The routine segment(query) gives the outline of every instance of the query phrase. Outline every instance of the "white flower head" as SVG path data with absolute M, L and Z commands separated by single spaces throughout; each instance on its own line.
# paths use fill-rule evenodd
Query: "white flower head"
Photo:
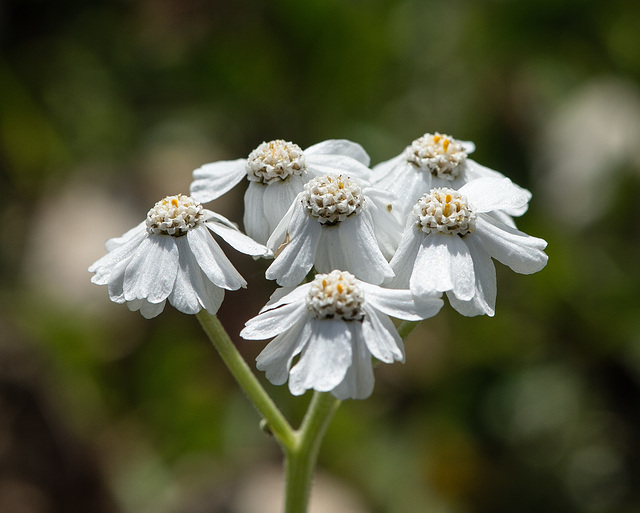
M 260 243 L 265 243 L 307 181 L 316 176 L 328 173 L 344 173 L 365 179 L 369 177 L 369 156 L 359 144 L 346 140 L 327 140 L 303 150 L 296 144 L 282 140 L 273 140 L 261 144 L 250 153 L 248 158 L 210 163 L 204 165 L 193 172 L 194 180 L 191 185 L 191 194 L 197 201 L 208 202 L 229 191 L 245 177 L 250 181 L 244 199 L 245 206 L 244 225 L 247 234 Z
M 548 258 L 544 251 L 547 244 L 544 240 L 530 236 L 500 220 L 500 213 L 525 209 L 529 198 L 528 192 L 514 185 L 509 179 L 482 178 L 467 183 L 457 191 L 449 188 L 437 188 L 422 196 L 414 206 L 408 219 L 402 239 L 390 263 L 396 275 L 390 283 L 397 288 L 408 288 L 418 297 L 445 292 L 454 308 L 464 315 L 470 316 L 482 314 L 494 315 L 496 294 L 496 276 L 492 257 L 518 273 L 527 274 L 539 271 L 546 265 Z
M 276 259 L 267 270 L 266 277 L 275 280 L 282 286 L 294 286 L 300 283 L 313 266 L 319 272 L 328 272 L 336 268 L 351 272 L 357 277 L 371 283 L 379 284 L 386 278 L 394 275 L 385 256 L 391 257 L 393 249 L 392 235 L 398 232 L 400 227 L 387 208 L 390 203 L 390 195 L 365 186 L 351 177 L 330 174 L 311 178 L 274 231 L 266 245 L 276 253 Z
M 310 389 L 331 393 L 340 399 L 364 399 L 372 393 L 374 382 L 372 357 L 386 363 L 404 360 L 404 345 L 389 316 L 415 321 L 435 316 L 442 306 L 442 299 L 432 296 L 417 302 L 408 290 L 386 289 L 356 279 L 351 273 L 334 270 L 330 273 L 317 275 L 313 281 L 293 289 L 278 289 L 257 317 L 248 321 L 240 334 L 244 339 L 261 340 L 275 337 L 257 357 L 257 368 L 266 372 L 267 379 L 276 385 L 284 384 L 288 378 L 290 391 L 297 396 Z M 291 366 L 298 355 L 297 363 Z
M 374 186 L 390 191 L 398 197 L 397 207 L 405 218 L 420 197 L 434 188 L 445 187 L 457 190 L 469 181 L 482 177 L 505 178 L 502 174 L 479 164 L 468 157 L 475 149 L 473 142 L 457 140 L 449 135 L 436 132 L 425 134 L 412 142 L 403 152 L 391 159 L 374 166 L 372 173 L 372 182 Z M 525 210 L 508 211 L 507 215 L 521 215 Z
M 118 303 L 126 303 L 130 310 L 139 310 L 144 317 L 151 318 L 162 312 L 167 301 L 183 313 L 194 314 L 204 308 L 213 313 L 217 312 L 224 297 L 224 289 L 235 290 L 246 286 L 246 282 L 227 258 L 212 236 L 209 230 L 222 238 L 240 252 L 256 256 L 269 256 L 269 250 L 243 234 L 228 219 L 204 208 L 189 196 L 179 195 L 165 197 L 149 210 L 146 220 L 127 232 L 122 237 L 108 240 L 106 244 L 108 253 L 88 268 L 95 274 L 90 281 L 100 285 L 107 285 L 110 299 Z
M 415 140 L 404 151 L 405 160 L 417 168 L 434 176 L 451 182 L 458 178 L 464 170 L 468 153 L 472 152 L 472 147 L 447 135 L 436 133 L 434 134 L 426 134 Z

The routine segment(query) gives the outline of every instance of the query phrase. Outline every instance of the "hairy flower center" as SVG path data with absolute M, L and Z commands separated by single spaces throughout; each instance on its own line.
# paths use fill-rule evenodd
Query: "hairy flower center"
M 354 276 L 347 272 L 335 270 L 330 273 L 317 275 L 312 283 L 309 293 L 306 300 L 307 308 L 313 317 L 318 319 L 335 318 L 340 318 L 346 321 L 355 321 L 362 320 L 364 316 L 363 306 L 364 296 Z
M 172 196 L 168 196 L 158 202 L 148 212 L 146 221 L 147 231 L 151 234 L 166 234 L 178 237 L 186 234 L 191 229 L 201 222 L 204 216 L 202 205 L 194 200 L 189 196 L 180 194 Z
M 283 181 L 294 175 L 301 175 L 305 172 L 306 164 L 303 150 L 296 144 L 282 140 L 274 140 L 269 142 L 264 142 L 261 144 L 249 154 L 247 162 L 247 176 L 249 180 L 261 182 L 264 184 L 269 184 L 275 181 Z
M 413 208 L 413 213 L 418 221 L 418 225 L 423 232 L 450 234 L 463 236 L 475 230 L 476 220 L 475 212 L 468 202 L 467 198 L 457 191 L 447 188 L 437 188 L 420 198 Z
M 328 175 L 314 178 L 307 183 L 304 188 L 303 203 L 308 213 L 323 224 L 332 225 L 345 220 L 349 216 L 360 212 L 364 200 L 360 186 L 353 179 Z
M 467 153 L 462 144 L 448 135 L 440 134 L 436 132 L 435 134 L 426 134 L 419 138 L 413 141 L 411 145 L 406 148 L 405 155 L 406 160 L 418 168 L 429 171 L 433 175 L 437 177 L 452 180 L 458 177 L 467 157 Z

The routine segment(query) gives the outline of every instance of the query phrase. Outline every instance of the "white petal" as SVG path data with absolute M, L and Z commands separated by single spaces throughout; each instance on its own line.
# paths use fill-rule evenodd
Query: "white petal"
M 187 314 L 197 314 L 203 307 L 213 315 L 217 312 L 224 297 L 224 290 L 213 284 L 204 273 L 198 264 L 192 252 L 186 237 L 180 237 L 176 239 L 180 253 L 180 265 L 173 291 L 169 297 L 169 302 L 178 310 Z
M 246 286 L 246 282 L 231 263 L 208 231 L 203 226 L 199 226 L 188 231 L 186 236 L 191 250 L 197 262 L 204 273 L 214 285 L 230 290 L 235 290 Z
M 332 394 L 339 399 L 343 400 L 348 399 L 365 399 L 370 396 L 373 391 L 374 385 L 374 379 L 371 355 L 368 350 L 361 334 L 357 333 L 355 327 L 352 327 L 354 334 L 352 365 L 348 369 L 344 379 L 337 387 L 332 390 Z
M 362 323 L 362 334 L 368 349 L 374 357 L 383 362 L 388 363 L 395 361 L 404 361 L 404 347 L 403 342 L 390 318 L 384 314 L 376 312 L 374 308 L 365 306 L 366 315 Z
M 149 319 L 153 318 L 160 314 L 163 311 L 166 301 L 162 301 L 158 303 L 151 303 L 145 299 L 138 299 L 127 303 L 129 310 L 133 311 L 137 311 L 139 310 L 143 317 Z
M 266 243 L 267 247 L 273 252 L 275 253 L 283 242 L 284 242 L 285 238 L 289 232 L 289 228 L 295 212 L 298 218 L 302 212 L 300 212 L 300 194 L 290 206 L 285 214 L 278 224 L 273 230 Z
M 506 178 L 503 174 L 499 172 L 482 165 L 471 159 L 466 159 L 466 181 L 469 182 L 476 179 L 483 178 Z
M 267 379 L 274 385 L 281 385 L 286 382 L 291 364 L 293 359 L 302 349 L 307 342 L 311 334 L 311 326 L 309 321 L 306 320 L 295 325 L 290 329 L 273 339 L 256 358 L 256 367 L 260 370 L 265 371 Z
M 530 192 L 515 185 L 507 178 L 481 178 L 467 183 L 459 189 L 459 192 L 467 197 L 469 202 L 478 213 L 482 213 L 497 210 L 503 210 L 505 211 L 514 210 L 518 211 L 527 206 L 530 196 Z
M 360 144 L 344 139 L 333 139 L 324 141 L 311 146 L 304 150 L 305 158 L 309 155 L 341 155 L 353 158 L 368 167 L 370 163 L 370 157 Z
M 302 321 L 306 316 L 306 305 L 304 301 L 291 303 L 278 308 L 266 311 L 251 319 L 245 323 L 245 328 L 241 331 L 240 336 L 249 340 L 259 340 L 268 339 L 278 335 L 288 330 L 295 324 Z
M 530 274 L 541 270 L 547 263 L 548 257 L 543 251 L 547 244 L 543 239 L 530 236 L 514 228 L 508 226 L 486 215 L 479 215 L 477 219 L 476 231 L 473 235 L 480 237 L 490 255 L 516 272 L 523 274 Z
M 395 273 L 395 277 L 389 281 L 389 284 L 395 288 L 409 288 L 410 279 L 414 270 L 416 258 L 421 245 L 427 234 L 416 228 L 414 223 L 410 223 L 405 229 L 403 236 L 393 257 L 389 263 Z
M 466 245 L 462 239 L 456 235 L 429 234 L 421 244 L 416 258 L 414 270 L 410 280 L 410 290 L 416 295 L 422 297 L 438 292 L 452 291 L 459 299 L 466 300 L 471 299 L 475 292 L 475 279 L 473 267 L 473 261 Z
M 281 305 L 296 302 L 302 300 L 308 293 L 310 287 L 311 289 L 311 283 L 306 283 L 297 287 L 283 287 L 276 289 L 270 297 L 269 301 L 262 308 L 259 313 L 276 308 Z
M 269 184 L 264 187 L 263 202 L 263 215 L 266 219 L 269 229 L 269 235 L 273 232 L 296 199 L 297 195 L 304 190 L 305 178 L 298 176 L 292 176 L 284 182 L 279 181 Z
M 407 162 L 402 153 L 393 158 L 378 164 L 372 168 L 372 184 L 377 187 L 379 182 L 392 182 L 400 178 L 401 171 L 406 169 L 405 165 Z M 385 187 L 379 187 L 383 189 L 388 189 Z
M 236 160 L 215 162 L 206 164 L 197 169 L 193 173 L 194 180 L 190 187 L 190 196 L 198 202 L 208 202 L 219 197 L 230 190 L 242 180 L 246 175 L 246 159 L 238 159 Z
M 146 239 L 148 235 L 145 229 L 136 233 L 133 237 L 129 238 L 120 245 L 116 247 L 91 265 L 88 270 L 95 273 L 90 282 L 102 285 L 108 283 L 110 274 L 113 270 L 120 262 L 129 260 L 134 255 L 142 241 Z
M 406 220 L 398 208 L 396 199 L 393 193 L 370 187 L 363 191 L 367 198 L 367 210 L 371 216 L 375 230 L 375 236 L 381 251 L 386 259 L 391 259 L 398 246 L 402 236 L 404 227 Z
M 142 235 L 146 233 L 146 220 L 140 223 L 136 226 L 128 231 L 120 237 L 114 238 L 109 239 L 105 244 L 107 251 L 112 251 L 118 247 L 133 239 L 139 238 Z
M 352 346 L 351 341 L 352 335 L 347 322 L 341 320 L 321 319 L 310 319 L 311 332 L 309 340 L 304 349 L 297 364 L 291 369 L 289 383 L 290 392 L 295 395 L 300 395 L 309 389 L 325 392 L 333 389 L 342 381 L 352 360 Z
M 312 155 L 306 156 L 305 152 L 308 172 L 314 176 L 332 174 L 346 176 L 357 179 L 361 186 L 369 185 L 371 180 L 371 170 L 365 165 L 353 158 L 345 156 L 333 155 Z
M 166 235 L 150 235 L 140 243 L 136 252 L 127 265 L 124 276 L 124 298 L 128 301 L 136 299 L 146 299 L 152 303 L 158 303 L 166 299 L 173 289 L 177 273 L 179 258 L 178 249 L 174 237 Z
M 463 147 L 467 153 L 468 154 L 472 153 L 475 151 L 476 147 L 474 143 L 470 141 L 458 141 Z
M 271 254 L 270 250 L 261 244 L 244 234 L 227 219 L 220 215 L 207 211 L 211 214 L 206 221 L 205 224 L 211 231 L 218 235 L 234 248 L 242 253 L 254 256 L 267 256 Z
M 270 234 L 270 228 L 264 213 L 264 206 L 263 199 L 266 186 L 255 181 L 251 181 L 244 195 L 244 211 L 243 222 L 245 231 L 249 237 L 262 244 L 265 244 Z
M 406 218 L 414 204 L 427 192 L 432 188 L 433 180 L 431 173 L 426 173 L 418 169 L 407 161 L 401 154 L 397 159 L 397 163 L 395 167 L 386 168 L 374 168 L 377 177 L 374 186 L 381 189 L 391 192 L 395 197 L 393 208 L 396 212 L 401 222 Z M 383 171 L 387 174 L 382 175 Z
M 348 268 L 337 267 L 333 268 L 349 271 L 362 280 L 370 283 L 379 284 L 386 279 L 394 276 L 394 272 L 382 253 L 378 245 L 373 229 L 371 218 L 366 211 L 360 215 L 352 217 L 340 223 L 338 229 L 339 243 L 348 256 Z
M 110 300 L 117 303 L 121 303 L 125 302 L 124 291 L 124 278 L 126 269 L 130 260 L 128 259 L 120 262 L 114 267 L 108 278 L 108 292 Z
M 364 293 L 366 304 L 387 315 L 400 319 L 412 321 L 417 321 L 435 316 L 440 310 L 443 305 L 443 301 L 438 296 L 426 296 L 418 302 L 409 290 L 384 288 L 374 285 L 364 283 L 360 283 L 359 286 Z
M 322 229 L 321 224 L 312 219 L 302 211 L 302 207 L 298 204 L 299 208 L 295 209 L 289 227 L 290 241 L 278 255 L 266 272 L 266 279 L 276 279 L 277 283 L 284 286 L 296 285 L 301 283 L 314 264 L 316 252 Z
M 492 260 L 482 242 L 480 238 L 468 236 L 465 240 L 473 259 L 476 282 L 476 293 L 469 301 L 462 301 L 458 299 L 452 294 L 447 294 L 449 301 L 453 308 L 463 315 L 467 316 L 484 315 L 493 316 L 495 312 L 495 304 L 497 291 L 496 282 L 496 274 L 495 267 Z

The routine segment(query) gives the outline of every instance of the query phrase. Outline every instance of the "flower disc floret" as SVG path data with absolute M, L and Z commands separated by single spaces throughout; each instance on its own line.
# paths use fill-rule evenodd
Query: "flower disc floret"
M 417 218 L 419 228 L 426 233 L 439 233 L 463 236 L 474 231 L 476 226 L 476 214 L 465 196 L 452 189 L 446 188 L 437 188 L 420 198 L 413 208 L 413 213 Z
M 246 167 L 248 179 L 252 181 L 261 182 L 266 185 L 274 182 L 287 180 L 290 176 L 297 175 L 301 175 L 305 172 L 306 164 L 305 157 L 301 148 L 296 144 L 282 140 L 275 140 L 268 142 L 264 142 L 252 151 L 248 157 Z
M 202 205 L 194 200 L 189 196 L 180 194 L 172 196 L 168 196 L 158 202 L 147 212 L 146 225 L 148 233 L 153 234 L 163 234 L 178 237 L 185 235 L 188 231 L 196 226 L 203 221 L 204 214 Z
M 330 273 L 317 275 L 312 283 L 306 300 L 307 308 L 313 317 L 318 319 L 339 318 L 345 321 L 359 321 L 363 319 L 364 315 L 363 309 L 364 295 L 357 283 L 355 276 L 347 272 L 335 270 Z
M 415 140 L 405 149 L 405 157 L 408 162 L 423 170 L 428 171 L 434 176 L 447 179 L 452 181 L 458 177 L 466 161 L 467 156 L 467 152 L 461 142 L 449 136 L 437 132 L 434 134 L 426 134 Z
M 326 175 L 312 179 L 305 186 L 303 196 L 303 204 L 310 215 L 316 218 L 322 224 L 333 225 L 344 220 L 351 215 L 360 213 L 364 199 L 361 189 L 357 182 L 346 177 Z

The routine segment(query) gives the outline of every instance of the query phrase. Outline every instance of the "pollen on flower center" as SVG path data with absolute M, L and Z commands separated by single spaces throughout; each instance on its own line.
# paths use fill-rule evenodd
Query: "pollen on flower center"
M 439 233 L 463 236 L 474 231 L 476 223 L 476 213 L 469 204 L 467 198 L 457 191 L 447 188 L 437 188 L 421 197 L 413 208 L 413 213 L 416 217 L 421 231 L 428 233 Z
M 172 196 L 168 196 L 158 202 L 151 208 L 147 214 L 146 222 L 147 230 L 150 234 L 165 234 L 177 237 L 184 235 L 191 229 L 201 222 L 204 216 L 202 205 L 194 200 L 189 196 L 179 194 Z
M 359 287 L 355 278 L 351 273 L 337 270 L 330 273 L 317 275 L 312 283 L 306 300 L 307 308 L 313 317 L 318 319 L 337 318 L 347 321 L 358 321 L 363 319 L 364 315 L 363 307 L 364 297 L 363 293 Z
M 406 160 L 418 168 L 431 172 L 436 177 L 452 180 L 458 177 L 467 157 L 467 152 L 461 143 L 457 140 L 447 135 L 437 133 L 433 134 L 426 134 L 419 138 L 413 141 L 411 145 L 406 148 L 405 155 Z
M 361 189 L 357 182 L 346 177 L 329 175 L 313 178 L 304 186 L 303 203 L 309 215 L 316 217 L 321 224 L 333 225 L 344 220 L 350 216 L 360 212 L 364 200 Z
M 306 164 L 303 150 L 296 144 L 282 140 L 275 140 L 268 142 L 264 142 L 261 144 L 249 154 L 247 162 L 247 176 L 249 180 L 261 182 L 266 185 L 276 181 L 283 181 L 294 175 L 301 175 L 305 172 Z

